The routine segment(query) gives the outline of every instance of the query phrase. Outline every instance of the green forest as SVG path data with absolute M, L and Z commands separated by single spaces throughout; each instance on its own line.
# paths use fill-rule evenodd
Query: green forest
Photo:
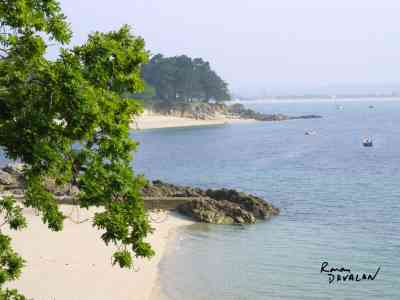
M 172 102 L 183 102 L 202 101 L 209 102 L 210 100 L 217 101 L 223 101 L 230 100 L 230 97 L 227 83 L 212 69 L 209 62 L 205 61 L 201 58 L 192 58 L 185 55 L 170 57 L 165 57 L 161 54 L 157 54 L 152 57 L 149 62 L 142 67 L 142 76 L 145 82 L 145 86 L 143 92 L 132 95 L 132 97 L 144 100 L 158 100 Z

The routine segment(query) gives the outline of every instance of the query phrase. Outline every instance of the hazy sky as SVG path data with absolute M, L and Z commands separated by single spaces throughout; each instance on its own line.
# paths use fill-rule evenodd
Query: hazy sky
M 400 0 L 394 0 L 205 0 L 61 0 L 62 7 L 72 25 L 74 33 L 74 43 L 81 43 L 86 39 L 87 34 L 96 30 L 105 31 L 115 29 L 126 23 L 133 27 L 135 34 L 142 36 L 146 42 L 147 49 L 154 53 L 162 53 L 169 56 L 184 54 L 195 57 L 201 57 L 211 62 L 214 69 L 229 83 L 232 90 L 243 91 L 252 89 L 265 92 L 286 91 L 324 87 L 372 84 L 376 85 L 400 82 Z

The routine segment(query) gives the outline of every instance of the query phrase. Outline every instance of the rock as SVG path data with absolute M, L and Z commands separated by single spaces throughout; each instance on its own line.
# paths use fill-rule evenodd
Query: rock
M 23 174 L 23 170 L 25 165 L 21 163 L 13 163 L 11 164 L 7 164 L 7 166 L 3 168 L 3 172 L 4 171 L 12 175 L 17 176 L 22 176 Z
M 24 179 L 23 174 L 24 164 L 19 163 L 15 163 L 13 164 L 9 164 L 1 170 L 0 171 L 3 177 L 3 179 L 8 178 L 9 180 L 0 180 L 0 184 L 2 185 L 2 190 L 22 190 L 24 185 Z
M 250 224 L 255 223 L 257 219 L 266 219 L 279 213 L 279 209 L 275 208 L 271 204 L 256 196 L 231 189 L 215 189 L 203 190 L 199 188 L 170 184 L 159 180 L 156 180 L 147 184 L 142 190 L 143 197 L 158 198 L 172 198 L 179 199 L 178 211 L 201 222 L 220 224 Z M 24 184 L 22 171 L 21 167 L 10 165 L 0 171 L 0 191 L 10 192 L 15 196 L 23 197 L 23 190 Z M 80 192 L 77 187 L 70 187 L 69 185 L 59 186 L 51 179 L 46 179 L 44 183 L 47 190 L 55 195 L 57 199 L 61 200 L 75 195 Z
M 154 102 L 150 110 L 154 113 L 171 116 L 207 120 L 215 119 L 219 115 L 223 115 L 228 118 L 254 119 L 260 121 L 282 121 L 294 119 L 304 119 L 319 118 L 322 116 L 315 115 L 293 116 L 293 117 L 282 114 L 268 114 L 260 113 L 250 109 L 246 109 L 244 105 L 240 103 L 236 103 L 228 106 L 228 105 L 221 103 L 211 103 L 195 101 L 190 103 L 184 102 L 167 102 L 162 101 L 158 102 Z
M 258 219 L 265 220 L 279 213 L 279 209 L 275 208 L 269 203 L 258 197 L 231 189 L 201 190 L 203 189 L 174 185 L 157 180 L 150 182 L 143 188 L 142 193 L 144 197 L 168 198 L 173 197 L 179 198 L 184 197 L 189 198 L 193 198 L 177 207 L 178 211 L 201 222 L 220 224 L 249 224 L 253 223 Z
M 274 207 L 269 203 L 258 197 L 231 189 L 226 189 L 210 190 L 210 189 L 206 191 L 206 195 L 212 199 L 221 200 L 226 200 L 237 204 L 243 209 L 252 213 L 255 218 L 262 219 L 266 219 L 274 215 L 280 214 L 278 209 Z
M 206 196 L 205 192 L 200 189 L 191 187 L 179 186 L 163 182 L 159 180 L 157 180 L 148 183 L 143 189 L 142 192 L 143 196 L 148 197 L 202 197 Z
M 280 121 L 296 119 L 305 119 L 322 118 L 322 116 L 316 115 L 311 115 L 293 116 L 289 116 L 282 114 L 265 114 L 256 112 L 250 109 L 246 109 L 244 105 L 242 104 L 237 103 L 228 107 L 229 112 L 238 116 L 241 118 L 248 119 L 254 119 L 260 121 Z
M 180 117 L 199 119 L 204 120 L 211 119 L 215 118 L 217 114 L 224 114 L 228 113 L 227 107 L 225 104 L 213 103 L 208 103 L 199 101 L 189 102 L 191 103 L 183 102 L 169 102 L 162 101 L 158 102 L 154 102 L 150 110 L 154 113 L 165 115 Z
M 312 115 L 307 115 L 297 116 L 291 117 L 288 119 L 310 119 L 321 118 L 323 117 L 319 115 L 315 115 L 311 114 Z
M 7 172 L 0 170 L 0 184 L 8 186 L 8 185 L 12 185 L 16 184 L 17 181 L 15 176 L 13 176 Z
M 45 178 L 44 180 L 44 184 L 45 188 L 47 191 L 52 193 L 57 196 L 63 196 L 72 194 L 70 192 L 72 189 L 77 190 L 79 191 L 77 187 L 73 187 L 73 189 L 69 184 L 61 185 L 57 185 L 54 179 L 50 178 Z
M 178 211 L 184 214 L 193 218 L 198 221 L 203 222 L 217 224 L 248 224 L 255 223 L 256 221 L 255 217 L 250 213 L 246 211 L 236 204 L 228 201 L 219 201 L 211 199 L 200 199 L 187 202 L 183 204 L 178 207 Z
M 261 121 L 279 121 L 288 120 L 289 118 L 288 116 L 281 114 L 266 114 L 260 113 L 250 109 L 246 109 L 244 105 L 242 104 L 237 103 L 228 107 L 229 112 L 240 117 L 240 118 L 249 119 L 253 119 Z
M 25 184 L 23 172 L 24 164 L 15 163 L 14 164 L 10 164 L 3 168 L 0 172 L 0 191 L 6 191 L 16 196 L 23 196 L 24 192 Z M 54 180 L 55 179 L 47 178 L 44 181 L 44 185 L 46 190 L 54 194 L 59 199 L 63 198 L 67 196 L 76 195 L 79 193 L 79 189 L 75 186 L 71 186 L 67 184 L 62 186 L 57 186 Z

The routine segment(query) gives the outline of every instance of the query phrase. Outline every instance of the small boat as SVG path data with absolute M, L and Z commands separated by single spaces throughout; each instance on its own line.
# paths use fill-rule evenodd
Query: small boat
M 307 130 L 305 133 L 305 135 L 316 135 L 316 132 L 313 130 Z
M 375 107 L 373 105 L 369 105 L 369 108 L 372 109 Z
M 373 146 L 373 142 L 371 137 L 366 137 L 368 138 L 364 138 L 363 141 L 363 146 L 366 147 L 371 147 Z

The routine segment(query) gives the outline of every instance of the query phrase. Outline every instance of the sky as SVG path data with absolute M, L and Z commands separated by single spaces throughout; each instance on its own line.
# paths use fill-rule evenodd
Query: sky
M 131 25 L 134 33 L 144 38 L 146 42 L 146 48 L 154 54 L 161 53 L 167 56 L 172 56 L 184 54 L 208 60 L 220 76 L 229 83 L 230 90 L 239 93 L 261 93 L 265 94 L 308 93 L 338 90 L 367 90 L 384 87 L 400 86 L 400 43 L 399 22 L 400 0 L 200 0 L 61 0 L 61 5 L 71 24 L 74 33 L 73 44 L 83 43 L 90 32 L 115 30 L 124 24 Z

